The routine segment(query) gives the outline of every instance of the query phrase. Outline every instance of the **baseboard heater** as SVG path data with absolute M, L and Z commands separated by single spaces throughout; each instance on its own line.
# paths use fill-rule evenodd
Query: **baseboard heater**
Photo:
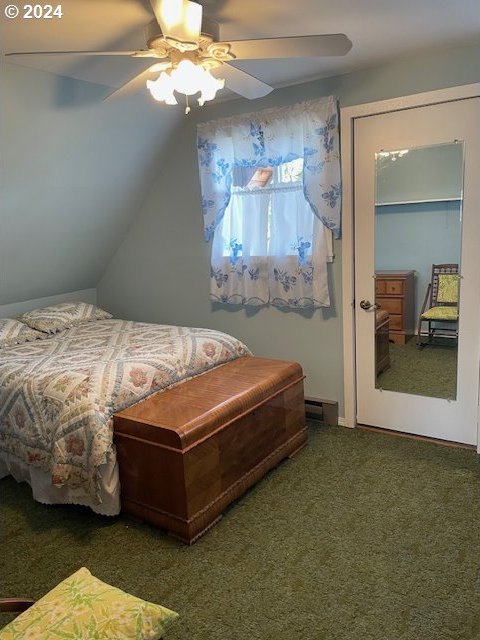
M 305 402 L 306 416 L 313 419 L 320 420 L 325 424 L 329 426 L 334 426 L 338 425 L 338 402 L 312 397 L 305 396 Z

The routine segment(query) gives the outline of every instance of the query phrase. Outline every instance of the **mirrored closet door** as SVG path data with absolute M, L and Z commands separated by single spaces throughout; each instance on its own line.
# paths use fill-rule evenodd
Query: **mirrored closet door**
M 473 98 L 356 119 L 354 132 L 355 274 L 355 300 L 357 400 L 357 422 L 468 444 L 476 444 L 476 420 L 479 371 L 480 315 L 480 252 L 477 247 L 480 236 L 480 184 L 475 173 L 480 165 L 480 98 Z

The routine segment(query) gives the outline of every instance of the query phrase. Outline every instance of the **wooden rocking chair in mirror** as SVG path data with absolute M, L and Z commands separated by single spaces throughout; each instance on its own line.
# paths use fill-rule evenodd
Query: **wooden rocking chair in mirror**
M 416 346 L 420 348 L 433 343 L 436 336 L 451 337 L 455 339 L 453 344 L 457 345 L 458 335 L 458 303 L 459 283 L 458 264 L 450 263 L 446 264 L 433 264 L 431 281 L 428 285 L 427 290 L 418 321 Z M 427 329 L 424 333 L 424 323 L 427 323 Z

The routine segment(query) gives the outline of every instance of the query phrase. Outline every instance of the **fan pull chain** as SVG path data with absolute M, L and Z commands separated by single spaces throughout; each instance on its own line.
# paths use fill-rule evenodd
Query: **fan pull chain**
M 186 104 L 185 113 L 186 115 L 190 113 L 191 109 L 189 105 L 188 96 L 189 95 L 185 95 L 186 100 Z

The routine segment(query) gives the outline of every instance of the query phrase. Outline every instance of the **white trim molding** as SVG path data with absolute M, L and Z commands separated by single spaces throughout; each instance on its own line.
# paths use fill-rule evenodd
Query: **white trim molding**
M 19 315 L 34 309 L 48 306 L 64 302 L 79 301 L 97 305 L 97 290 L 94 288 L 75 291 L 46 297 L 8 304 L 0 305 L 0 318 Z

